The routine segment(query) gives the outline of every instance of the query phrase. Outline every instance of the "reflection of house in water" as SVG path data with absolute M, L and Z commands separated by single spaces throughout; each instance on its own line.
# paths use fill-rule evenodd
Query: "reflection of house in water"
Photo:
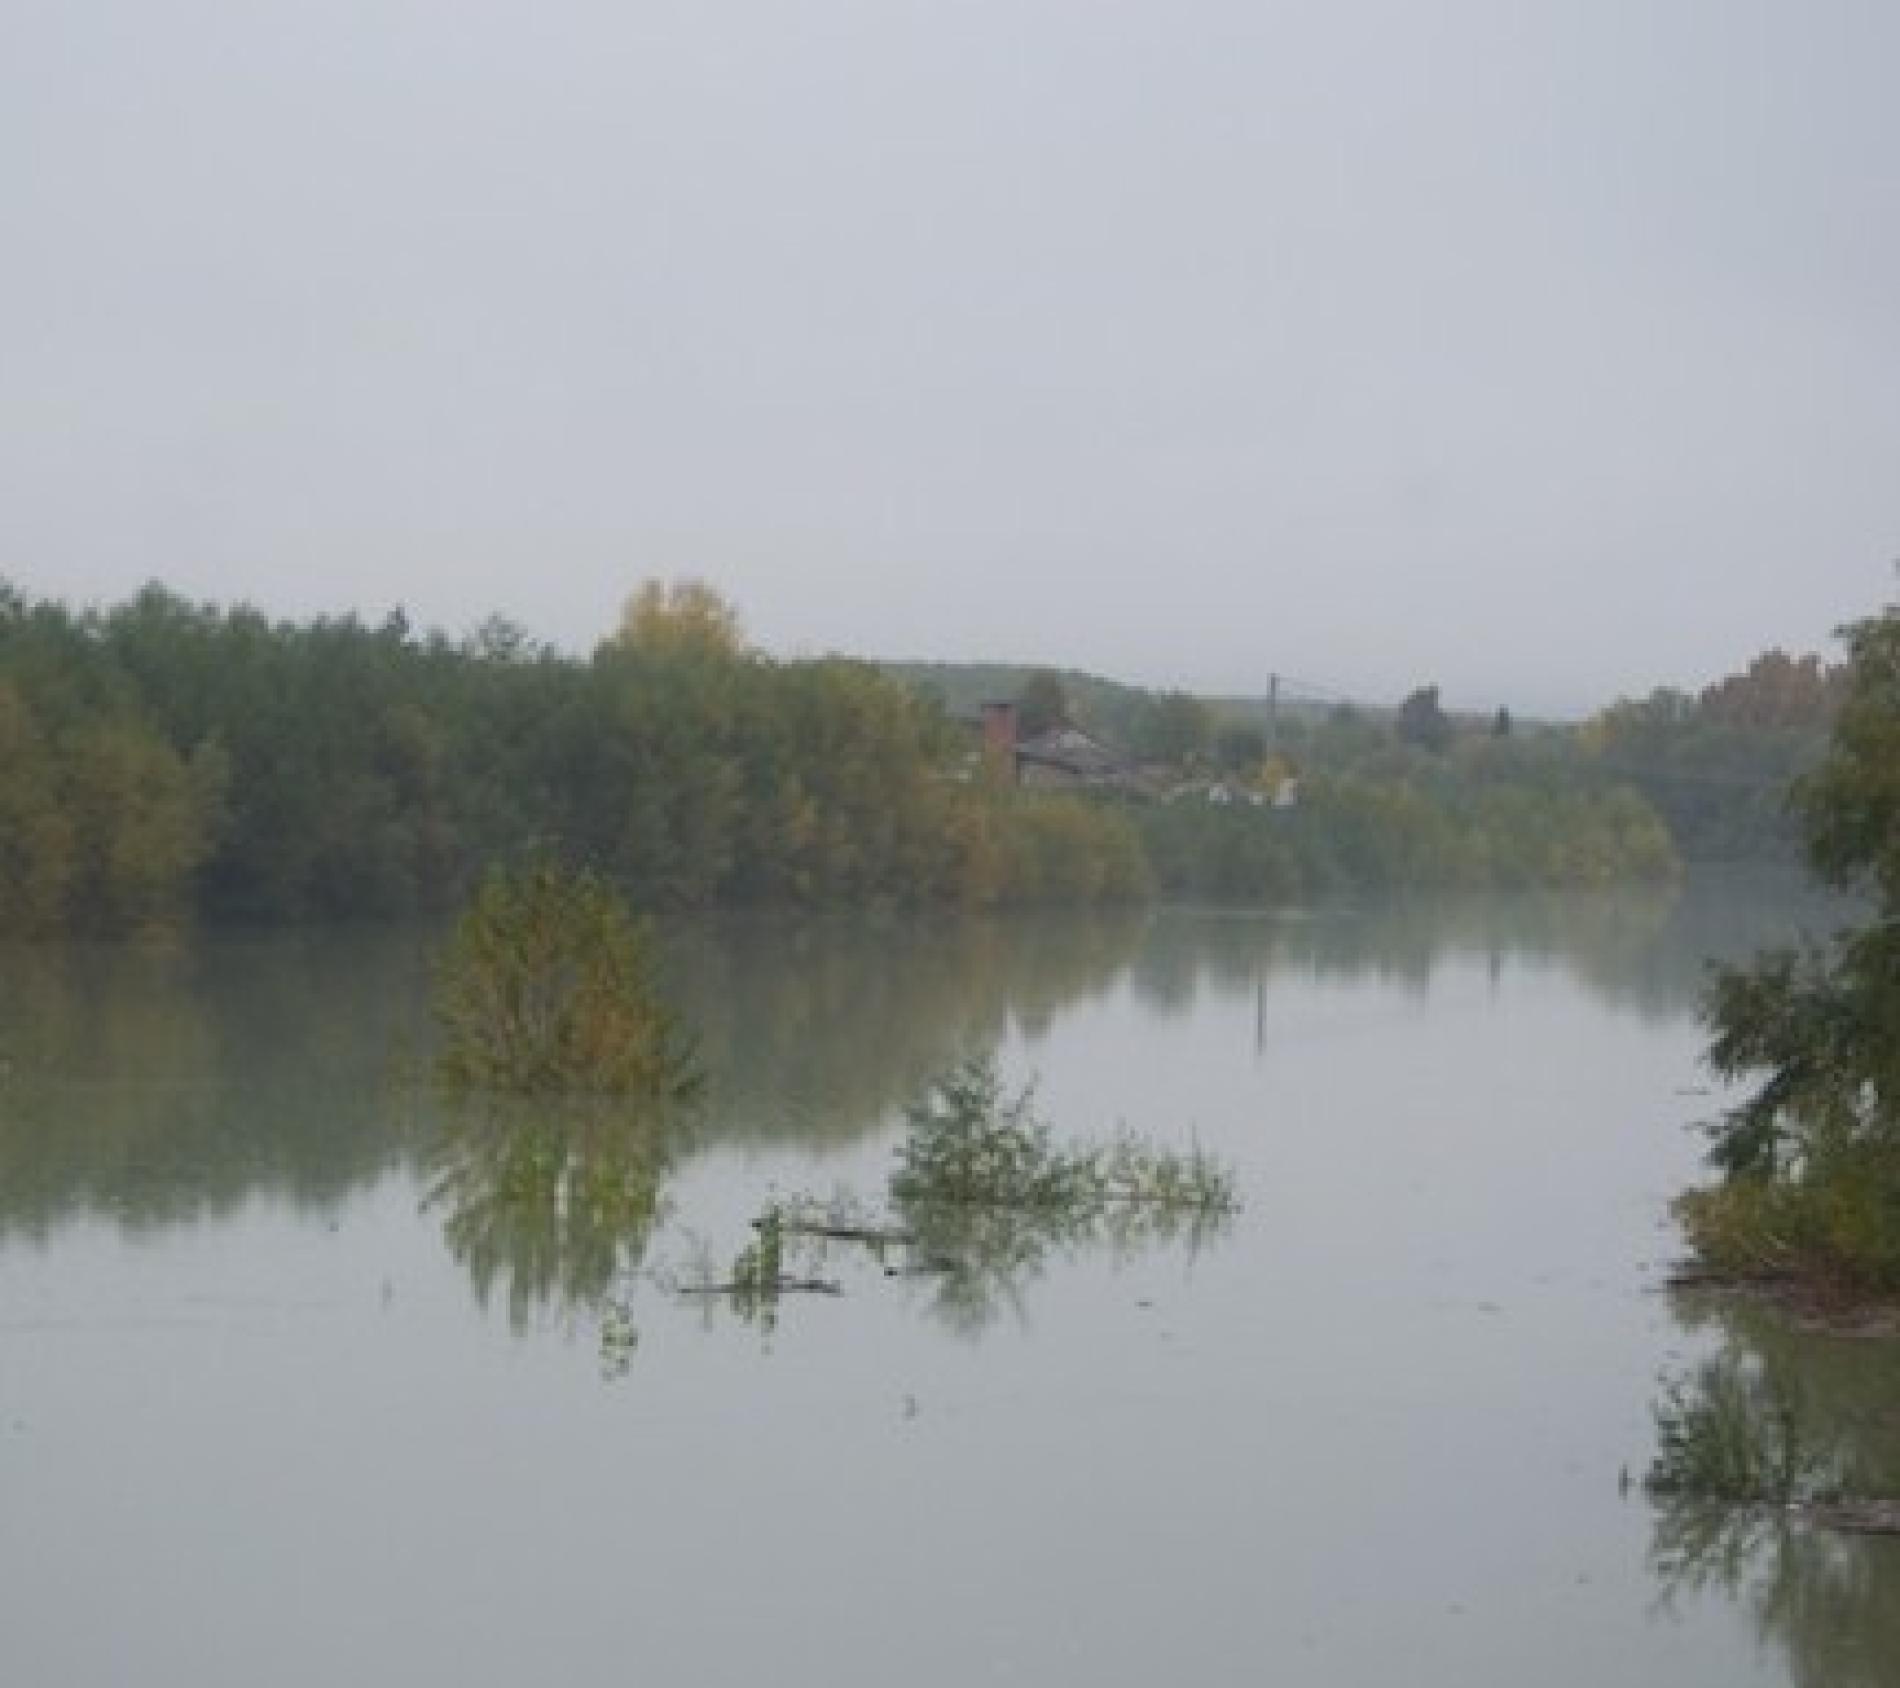
M 1152 799 L 1157 793 L 1155 787 L 1125 752 L 1079 727 L 1064 723 L 1029 738 L 1020 737 L 1017 706 L 1010 702 L 992 702 L 983 707 L 983 734 L 986 757 L 1005 779 L 1025 787 L 1050 790 L 1090 790 Z

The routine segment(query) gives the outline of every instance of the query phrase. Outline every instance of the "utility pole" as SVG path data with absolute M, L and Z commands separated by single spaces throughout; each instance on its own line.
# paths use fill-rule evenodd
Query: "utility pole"
M 1280 683 L 1280 676 L 1276 673 L 1270 674 L 1267 704 L 1267 736 L 1269 752 L 1277 751 L 1278 743 L 1278 710 Z

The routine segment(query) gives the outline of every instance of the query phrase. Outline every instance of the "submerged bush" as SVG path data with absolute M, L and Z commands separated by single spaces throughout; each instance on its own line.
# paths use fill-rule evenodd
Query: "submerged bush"
M 1059 1145 L 1034 1110 L 1030 1089 L 1007 1097 L 992 1063 L 978 1059 L 943 1074 L 907 1112 L 909 1130 L 890 1181 L 890 1195 L 915 1257 L 931 1265 L 938 1313 L 959 1329 L 976 1331 L 1001 1305 L 1017 1303 L 1024 1282 L 1038 1274 L 1052 1251 L 1104 1245 L 1121 1252 L 1180 1240 L 1196 1247 L 1221 1232 L 1239 1206 L 1233 1173 L 1197 1149 L 1185 1153 L 1159 1148 L 1127 1134 L 1105 1145 Z
M 1065 1146 L 1054 1143 L 1047 1124 L 1034 1114 L 1031 1089 L 1006 1098 L 993 1064 L 975 1059 L 936 1079 L 928 1093 L 906 1110 L 909 1130 L 891 1180 L 891 1195 L 902 1208 L 933 1204 L 1058 1211 L 1081 1222 L 1093 1222 L 1107 1209 L 1124 1203 L 1225 1212 L 1237 1206 L 1233 1175 L 1197 1149 L 1186 1154 L 1160 1149 L 1127 1135 L 1106 1146 Z
M 1062 1207 L 1091 1196 L 1085 1159 L 1056 1149 L 1046 1124 L 1032 1114 L 1030 1091 L 1005 1100 L 998 1074 L 989 1062 L 971 1061 L 937 1078 L 925 1096 L 905 1109 L 909 1130 L 891 1180 L 891 1192 L 899 1203 L 922 1201 L 1026 1207 Z
M 770 1204 L 754 1222 L 755 1237 L 722 1280 L 708 1266 L 687 1293 L 727 1296 L 739 1315 L 770 1330 L 783 1292 L 840 1293 L 841 1285 L 816 1273 L 832 1243 L 868 1247 L 888 1276 L 927 1278 L 936 1313 L 967 1334 L 979 1330 L 1003 1305 L 1014 1305 L 1054 1252 L 1103 1244 L 1122 1252 L 1178 1240 L 1197 1246 L 1221 1233 L 1238 1207 L 1233 1174 L 1197 1149 L 1185 1154 L 1162 1149 L 1126 1134 L 1104 1145 L 1061 1145 L 1034 1111 L 1029 1089 L 1008 1097 L 990 1061 L 975 1059 L 937 1077 L 906 1111 L 910 1127 L 888 1185 L 888 1206 L 868 1204 L 844 1189 L 825 1202 L 804 1198 Z
M 600 1094 L 659 1100 L 683 1098 L 700 1084 L 688 1042 L 655 986 L 648 936 L 621 896 L 595 874 L 544 864 L 490 870 L 456 929 L 439 966 L 435 1010 L 442 1037 L 437 1076 L 452 1088 L 520 1095 Z

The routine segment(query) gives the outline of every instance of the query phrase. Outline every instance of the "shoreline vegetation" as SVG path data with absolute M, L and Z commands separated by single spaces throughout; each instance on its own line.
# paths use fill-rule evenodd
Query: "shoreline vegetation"
M 1709 1129 L 1716 1182 L 1681 1194 L 1674 1207 L 1694 1257 L 1688 1278 L 1761 1294 L 1836 1328 L 1888 1329 L 1900 1304 L 1900 606 L 1849 627 L 1846 688 L 1825 757 L 1794 789 L 1811 873 L 1825 885 L 1865 900 L 1865 918 L 1823 942 L 1763 953 L 1745 965 L 1718 970 L 1705 1001 L 1709 1065 L 1720 1079 L 1749 1088 Z
M 1395 712 L 1287 710 L 1265 731 L 1234 704 L 1100 685 L 1070 702 L 1057 675 L 1031 674 L 1020 702 L 1058 720 L 1075 717 L 1128 747 L 1167 802 L 1022 788 L 983 756 L 974 725 L 929 682 L 840 658 L 778 662 L 747 647 L 732 608 L 704 585 L 646 585 L 591 656 L 565 656 L 497 617 L 460 640 L 414 630 L 399 612 L 375 626 L 346 615 L 299 623 L 188 601 L 156 585 L 110 608 L 77 610 L 0 585 L 0 936 L 128 935 L 205 924 L 364 921 L 456 909 L 492 866 L 547 852 L 588 867 L 650 912 L 736 906 L 997 908 L 1139 901 L 1156 895 L 1271 903 L 1324 894 L 1455 888 L 1571 888 L 1674 879 L 1686 860 L 1771 856 L 1780 849 L 1779 791 L 1788 773 L 1812 761 L 1835 701 L 1834 671 L 1774 653 L 1698 697 L 1663 690 L 1571 727 L 1449 717 L 1426 686 Z

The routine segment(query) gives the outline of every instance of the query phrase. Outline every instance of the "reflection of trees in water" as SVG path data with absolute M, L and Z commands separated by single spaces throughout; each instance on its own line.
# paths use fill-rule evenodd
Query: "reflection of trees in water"
M 1139 947 L 1148 917 L 1127 909 L 1086 916 L 887 921 L 734 919 L 673 935 L 669 973 L 687 1022 L 701 1031 L 700 1053 L 712 1084 L 707 1129 L 712 1138 L 781 1139 L 820 1144 L 845 1143 L 873 1129 L 938 1073 L 966 1054 L 991 1048 L 1012 1024 L 1033 1035 L 1065 1007 L 1111 987 Z
M 599 1103 L 526 1105 L 473 1102 L 452 1107 L 429 1135 L 427 1208 L 441 1212 L 444 1239 L 467 1272 L 484 1307 L 501 1291 L 514 1329 L 525 1329 L 539 1313 L 564 1315 L 598 1308 L 642 1261 L 654 1227 L 663 1213 L 663 1181 L 684 1117 L 656 1107 L 645 1110 Z
M 41 1232 L 65 1216 L 98 1212 L 131 1226 L 191 1220 L 265 1191 L 320 1205 L 375 1177 L 410 1153 L 414 1138 L 390 1095 L 396 1067 L 426 1051 L 432 933 L 384 931 L 211 938 L 166 952 L 127 946 L 0 949 L 0 1228 Z M 724 920 L 670 930 L 664 944 L 686 1022 L 697 1029 L 716 1095 L 701 1137 L 845 1142 L 873 1128 L 935 1072 L 1015 1024 L 1030 1028 L 1116 979 L 1139 942 L 1145 916 L 1125 912 L 1093 917 L 911 922 Z
M 1203 989 L 1231 997 L 1270 988 L 1275 974 L 1330 980 L 1369 979 L 1423 993 L 1443 965 L 1484 964 L 1496 976 L 1506 961 L 1564 968 L 1597 997 L 1650 1019 L 1669 1020 L 1693 1009 L 1702 991 L 1710 958 L 1738 956 L 1806 930 L 1826 930 L 1839 921 L 1839 906 L 1786 877 L 1696 881 L 1685 887 L 1598 892 L 1501 894 L 1323 905 L 1282 913 L 1171 909 L 1157 917 L 1132 971 L 1142 1000 L 1165 1015 L 1189 1012 Z
M 1900 1653 L 1900 1539 L 1839 1533 L 1816 1525 L 1778 1506 L 1738 1507 L 1685 1491 L 1658 1496 L 1650 1559 L 1665 1601 L 1708 1592 L 1748 1603 L 1762 1639 L 1782 1649 L 1795 1682 L 1815 1688 L 1881 1688 L 1893 1682 Z M 1772 1465 L 1791 1437 L 1798 1442 L 1801 1465 L 1844 1496 L 1900 1496 L 1900 1344 L 1825 1336 L 1803 1331 L 1770 1305 L 1682 1295 L 1676 1310 L 1686 1323 L 1718 1332 L 1722 1343 L 1712 1374 L 1744 1380 L 1726 1404 L 1734 1416 L 1727 1433 L 1739 1439 L 1759 1438 Z
M 391 1055 L 420 1022 L 422 972 L 416 940 L 385 933 L 227 940 L 166 950 L 126 946 L 10 948 L 0 952 L 0 1229 L 41 1234 L 64 1217 L 95 1212 L 133 1228 L 194 1219 L 264 1191 L 315 1205 L 331 1201 L 397 1159 L 402 1145 L 383 1102 Z
M 1056 1208 L 1017 1208 L 923 1203 L 899 1210 L 915 1239 L 914 1258 L 937 1266 L 919 1276 L 930 1313 L 958 1335 L 975 1338 L 1006 1313 L 1023 1318 L 1027 1291 L 1057 1262 L 1104 1250 L 1118 1260 L 1170 1245 L 1184 1249 L 1190 1258 L 1225 1235 L 1233 1223 L 1232 1210 L 1119 1204 L 1100 1211 Z
M 1804 905 L 1784 897 L 1692 887 L 1677 899 L 1661 896 L 1483 897 L 1279 918 L 1207 916 L 1181 910 L 991 919 L 726 919 L 668 929 L 662 945 L 685 1019 L 699 1030 L 712 1088 L 704 1138 L 842 1145 L 876 1128 L 935 1074 L 1015 1028 L 1032 1036 L 1067 1008 L 1129 977 L 1152 1007 L 1185 1009 L 1202 990 L 1249 995 L 1275 972 L 1426 983 L 1444 961 L 1526 957 L 1566 967 L 1607 999 L 1661 1015 L 1682 1013 L 1700 988 L 1704 954 L 1733 952 L 1785 933 Z M 166 953 L 124 946 L 0 950 L 0 1229 L 42 1231 L 66 1214 L 93 1212 L 135 1225 L 190 1219 L 263 1191 L 322 1205 L 379 1174 L 410 1151 L 386 1091 L 395 1057 L 426 1044 L 429 934 L 385 931 L 221 936 Z M 1808 902 L 1807 919 L 1825 927 L 1835 916 Z

